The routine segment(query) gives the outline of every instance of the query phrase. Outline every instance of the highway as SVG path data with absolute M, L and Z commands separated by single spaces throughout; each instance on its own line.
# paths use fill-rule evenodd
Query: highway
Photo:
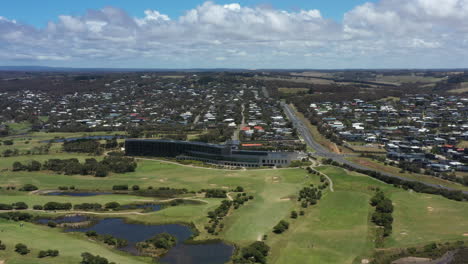
M 315 141 L 309 129 L 305 123 L 297 116 L 295 112 L 290 106 L 283 102 L 281 103 L 285 113 L 290 121 L 292 122 L 297 131 L 302 137 L 308 146 L 315 150 L 314 155 L 325 158 L 329 158 L 339 163 L 346 164 L 354 168 L 364 170 L 372 170 L 372 169 L 348 160 L 345 157 L 350 155 L 334 153 Z M 410 179 L 399 176 L 385 172 L 379 171 L 383 175 L 390 177 L 396 178 L 407 181 L 417 181 L 417 180 Z M 419 182 L 428 186 L 449 190 L 456 190 L 440 185 L 432 184 L 424 182 L 418 181 Z M 463 193 L 468 194 L 468 191 L 463 191 Z

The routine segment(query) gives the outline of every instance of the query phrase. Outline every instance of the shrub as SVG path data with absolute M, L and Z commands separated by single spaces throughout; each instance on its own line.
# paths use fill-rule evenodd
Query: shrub
M 26 191 L 28 192 L 38 190 L 38 187 L 34 185 L 30 184 L 26 184 L 18 190 L 22 191 Z
M 129 189 L 128 185 L 114 185 L 112 189 L 115 190 L 127 190 Z
M 289 227 L 289 223 L 283 220 L 281 220 L 275 227 L 274 225 L 273 232 L 279 234 L 280 234 L 287 230 Z
M 19 253 L 17 254 L 25 255 L 29 253 L 30 251 L 27 247 L 27 246 L 21 243 L 19 243 L 15 245 L 15 252 Z
M 114 264 L 112 263 L 114 262 L 110 263 L 106 258 L 102 257 L 98 256 L 100 255 L 95 256 L 89 253 L 86 252 L 81 254 L 82 258 L 82 262 L 81 260 L 80 264 Z
M 110 203 L 106 203 L 105 206 L 106 209 L 115 209 L 120 207 L 120 204 L 117 202 L 108 202 Z
M 41 205 L 34 205 L 33 208 L 35 210 L 43 210 L 43 206 Z
M 133 191 L 137 191 L 141 189 L 140 188 L 138 185 L 133 185 L 132 188 Z

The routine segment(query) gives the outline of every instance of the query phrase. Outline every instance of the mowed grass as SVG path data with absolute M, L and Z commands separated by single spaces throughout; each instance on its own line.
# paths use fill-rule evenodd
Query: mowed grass
M 301 216 L 297 219 L 289 219 L 289 211 L 286 217 L 291 229 L 280 235 L 269 232 L 267 241 L 272 247 L 272 253 L 268 261 L 275 264 L 290 263 L 352 263 L 357 259 L 362 259 L 370 255 L 373 249 L 372 234 L 373 226 L 369 221 L 369 215 L 372 210 L 369 203 L 374 187 L 385 187 L 386 185 L 369 177 L 354 173 L 349 173 L 340 168 L 326 166 L 317 169 L 327 174 L 332 180 L 334 184 L 334 192 L 327 191 L 317 205 L 306 209 L 299 208 L 297 201 L 294 210 L 305 210 L 305 216 Z
M 395 205 L 393 232 L 392 236 L 387 240 L 386 247 L 406 247 L 414 245 L 426 244 L 433 241 L 438 242 L 450 240 L 466 240 L 468 235 L 468 202 L 458 202 L 446 199 L 440 196 L 421 194 L 405 191 L 392 193 L 391 198 Z
M 7 247 L 7 251 L 0 251 L 0 260 L 7 260 L 7 264 L 30 264 L 34 263 L 61 264 L 75 264 L 81 261 L 80 253 L 89 252 L 96 255 L 104 256 L 111 261 L 118 263 L 138 264 L 151 263 L 151 259 L 131 256 L 113 249 L 102 244 L 85 239 L 84 234 L 78 234 L 64 233 L 57 229 L 26 223 L 21 227 L 19 223 L 2 220 L 0 218 L 0 239 Z M 39 259 L 37 256 L 39 251 L 51 249 L 59 250 L 60 257 Z M 22 256 L 14 252 L 14 246 L 18 243 L 25 243 L 31 251 L 28 255 Z

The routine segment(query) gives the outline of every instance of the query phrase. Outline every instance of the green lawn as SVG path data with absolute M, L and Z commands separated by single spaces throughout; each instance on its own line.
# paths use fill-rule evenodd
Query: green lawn
M 8 260 L 7 264 L 30 264 L 34 263 L 61 264 L 78 264 L 81 260 L 80 254 L 83 252 L 89 252 L 96 255 L 104 256 L 111 261 L 121 264 L 127 263 L 130 264 L 136 264 L 151 263 L 150 258 L 140 258 L 131 256 L 103 245 L 86 239 L 83 234 L 62 233 L 59 229 L 54 229 L 29 223 L 25 223 L 21 228 L 19 223 L 0 220 L 0 239 L 7 247 L 7 251 L 0 251 L 0 260 Z M 61 256 L 54 258 L 37 259 L 37 255 L 40 250 L 46 250 L 53 249 L 59 250 Z M 24 243 L 32 250 L 27 256 L 22 256 L 14 252 L 14 246 L 18 243 Z

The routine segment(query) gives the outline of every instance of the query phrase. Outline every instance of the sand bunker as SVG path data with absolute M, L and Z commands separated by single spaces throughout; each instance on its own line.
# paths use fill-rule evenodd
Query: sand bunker
M 428 208 L 427 206 L 427 210 L 430 212 L 434 211 L 434 208 L 433 208 L 429 206 Z

